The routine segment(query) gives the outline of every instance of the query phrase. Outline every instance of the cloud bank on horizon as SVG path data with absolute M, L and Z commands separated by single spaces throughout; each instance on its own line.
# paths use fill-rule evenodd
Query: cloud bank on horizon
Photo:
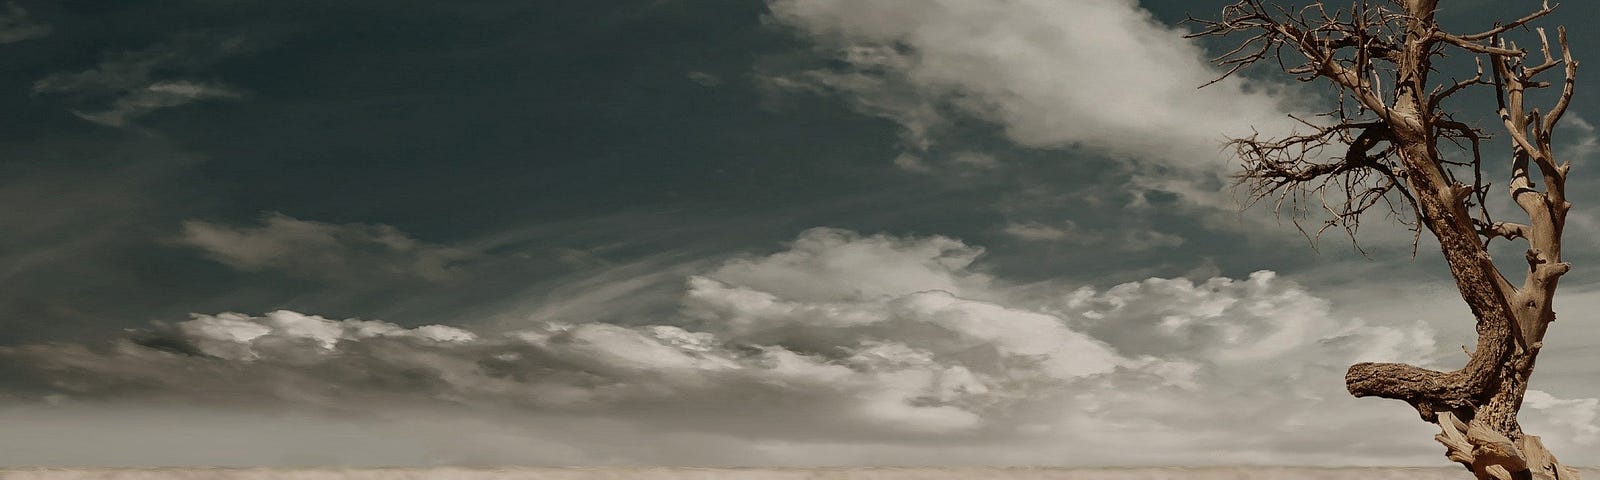
M 437 415 L 567 415 L 631 426 L 637 447 L 569 444 L 577 452 L 605 451 L 608 464 L 870 464 L 878 459 L 920 465 L 1002 463 L 1023 465 L 1170 464 L 1277 464 L 1425 463 L 1433 449 L 1413 441 L 1418 429 L 1391 421 L 1404 404 L 1350 399 L 1340 388 L 1344 366 L 1357 361 L 1401 361 L 1432 365 L 1443 354 L 1426 322 L 1391 327 L 1333 315 L 1329 302 L 1266 270 L 1244 279 L 1151 279 L 1100 290 L 1062 285 L 1018 285 L 985 273 L 977 261 L 983 249 L 944 236 L 905 238 L 820 228 L 807 231 L 776 254 L 735 258 L 688 278 L 678 315 L 657 319 L 607 319 L 489 332 L 442 325 L 408 328 L 377 320 L 333 319 L 297 312 L 199 314 L 102 344 L 44 344 L 0 348 L 0 355 L 43 397 L 68 410 L 110 401 L 179 405 L 307 408 L 333 415 L 371 415 L 378 423 L 428 410 Z M 1541 415 L 1529 421 L 1554 445 L 1589 446 L 1600 440 L 1597 399 L 1564 399 L 1534 391 L 1527 406 Z M 651 458 L 649 450 L 668 433 L 703 435 L 746 448 L 680 453 L 670 459 Z M 1362 444 L 1360 453 L 1330 445 Z

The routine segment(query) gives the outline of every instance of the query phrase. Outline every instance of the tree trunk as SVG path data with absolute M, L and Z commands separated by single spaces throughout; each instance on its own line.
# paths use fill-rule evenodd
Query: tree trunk
M 1501 37 L 1555 11 L 1548 3 L 1532 13 L 1471 35 L 1446 33 L 1434 19 L 1439 0 L 1357 1 L 1347 8 L 1314 2 L 1302 8 L 1289 8 L 1262 0 L 1240 0 L 1224 8 L 1221 20 L 1198 22 L 1207 28 L 1191 36 L 1243 36 L 1243 43 L 1214 60 L 1231 74 L 1259 61 L 1275 59 L 1284 72 L 1304 81 L 1326 79 L 1338 94 L 1338 105 L 1326 115 L 1336 121 L 1331 126 L 1300 120 L 1313 131 L 1271 140 L 1245 137 L 1232 141 L 1245 166 L 1240 183 L 1251 187 L 1252 200 L 1290 201 L 1297 214 L 1307 212 L 1299 202 L 1314 198 L 1331 218 L 1322 228 L 1342 226 L 1352 234 L 1369 208 L 1399 196 L 1408 209 L 1392 213 L 1416 215 L 1418 236 L 1424 228 L 1436 238 L 1457 287 L 1476 321 L 1477 346 L 1462 369 L 1445 372 L 1392 363 L 1363 363 L 1351 366 L 1345 378 L 1350 394 L 1403 400 L 1414 406 L 1424 420 L 1439 425 L 1447 457 L 1466 466 L 1480 479 L 1577 479 L 1576 473 L 1561 466 L 1537 437 L 1523 433 L 1517 418 L 1547 327 L 1555 320 L 1552 305 L 1557 284 L 1570 267 L 1561 261 L 1561 237 L 1569 205 L 1564 194 L 1569 164 L 1557 161 L 1550 137 L 1573 97 L 1577 67 L 1561 29 L 1558 57 L 1543 29 L 1536 29 L 1544 62 L 1529 64 L 1529 53 Z M 1480 145 L 1489 133 L 1456 120 L 1439 106 L 1454 94 L 1477 87 L 1493 88 L 1500 118 L 1513 147 L 1509 196 L 1527 216 L 1527 224 L 1494 222 L 1484 204 L 1488 191 Z M 1528 241 L 1526 279 L 1514 286 L 1491 259 L 1486 243 L 1499 238 Z M 1478 74 L 1435 86 L 1429 82 L 1433 59 L 1449 51 L 1462 51 L 1479 60 Z M 1526 91 L 1558 85 L 1534 78 L 1546 71 L 1565 71 L 1556 103 L 1546 111 L 1524 107 Z M 1439 151 L 1441 141 L 1463 146 L 1471 162 L 1449 161 Z M 1322 151 L 1348 146 L 1344 155 L 1328 162 Z
M 1451 181 L 1438 150 L 1427 78 L 1435 44 L 1439 41 L 1433 16 L 1436 0 L 1409 0 L 1406 5 L 1412 20 L 1397 68 L 1394 103 L 1385 113 L 1391 141 L 1397 148 L 1422 223 L 1437 238 L 1457 287 L 1477 321 L 1478 343 L 1466 367 L 1453 372 L 1434 372 L 1407 365 L 1355 364 L 1347 376 L 1347 388 L 1357 397 L 1372 395 L 1403 399 L 1415 405 L 1425 420 L 1437 423 L 1442 431 L 1436 438 L 1447 447 L 1447 457 L 1468 467 L 1480 480 L 1543 479 L 1577 479 L 1577 473 L 1562 466 L 1536 436 L 1525 435 L 1516 419 L 1548 324 L 1554 320 L 1551 302 L 1558 279 L 1568 268 L 1560 260 L 1560 241 L 1567 205 L 1564 198 L 1565 168 L 1545 168 L 1554 165 L 1546 136 L 1535 132 L 1537 147 L 1520 142 L 1514 155 L 1511 195 L 1530 217 L 1525 233 L 1528 243 L 1529 279 L 1521 289 L 1511 286 L 1494 264 L 1466 205 L 1474 188 Z M 1513 135 L 1527 138 L 1529 122 L 1521 110 L 1523 84 L 1515 80 L 1507 83 L 1508 106 L 1500 111 Z M 1527 178 L 1533 159 L 1545 173 L 1546 192 L 1535 192 Z M 1493 57 L 1497 74 L 1517 78 L 1504 57 Z

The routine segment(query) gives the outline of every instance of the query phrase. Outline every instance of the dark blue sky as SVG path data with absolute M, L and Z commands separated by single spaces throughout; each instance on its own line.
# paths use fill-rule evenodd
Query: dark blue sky
M 827 64 L 801 41 L 761 19 L 767 8 L 759 2 L 471 2 L 405 4 L 348 2 L 116 3 L 86 2 L 16 3 L 52 27 L 52 35 L 4 46 L 10 67 L 0 77 L 0 107 L 10 113 L 0 135 L 9 151 L 7 183 L 24 204 L 6 250 L 19 253 L 70 242 L 81 246 L 46 264 L 26 264 L 6 281 L 9 341 L 33 341 L 210 309 L 257 311 L 291 307 L 353 314 L 376 311 L 398 321 L 427 321 L 439 311 L 386 308 L 390 297 L 412 296 L 403 284 L 344 299 L 319 285 L 262 272 L 241 275 L 168 241 L 187 218 L 241 226 L 270 211 L 313 222 L 390 224 L 420 240 L 438 245 L 492 241 L 490 256 L 467 268 L 495 272 L 495 289 L 571 273 L 548 262 L 560 249 L 606 248 L 603 259 L 620 264 L 668 251 L 695 256 L 766 250 L 806 228 L 823 225 L 873 232 L 952 235 L 994 248 L 1007 241 L 996 204 L 1028 184 L 1064 190 L 1099 183 L 1119 203 L 1128 197 L 1114 187 L 1126 173 L 1113 162 L 1080 151 L 1017 148 L 979 121 L 951 133 L 943 142 L 1005 158 L 1005 171 L 953 178 L 907 173 L 891 161 L 900 153 L 896 126 L 817 95 L 775 93 L 755 80 L 761 69 L 792 70 Z M 1194 238 L 1184 245 L 1114 260 L 1019 244 L 992 251 L 995 263 L 1029 279 L 1068 275 L 1109 281 L 1185 273 L 1209 257 L 1231 275 L 1299 261 L 1304 245 L 1290 245 L 1274 258 L 1233 259 L 1232 241 Z M 163 81 L 193 81 L 226 86 L 238 95 L 147 110 L 119 128 L 90 122 L 73 114 L 110 109 L 131 90 Z M 102 82 L 69 92 L 37 92 L 32 85 L 52 75 L 120 69 L 138 71 L 131 83 Z M 1117 224 L 1119 212 L 1076 212 L 1071 206 L 1028 205 L 1044 215 Z M 1140 223 L 1158 222 L 1173 231 L 1195 230 L 1192 219 L 1153 212 Z

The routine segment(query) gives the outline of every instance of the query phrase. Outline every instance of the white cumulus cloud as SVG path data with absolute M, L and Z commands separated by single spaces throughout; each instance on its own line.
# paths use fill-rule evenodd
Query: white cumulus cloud
M 1327 300 L 1270 272 L 1201 281 L 1156 278 L 1100 289 L 1021 286 L 982 272 L 981 249 L 948 237 L 898 237 L 813 228 L 776 253 L 732 259 L 688 276 L 680 314 L 659 318 L 599 318 L 562 323 L 537 322 L 499 331 L 440 325 L 409 327 L 374 320 L 334 319 L 294 312 L 199 315 L 102 344 L 48 344 L 0 348 L 9 365 L 22 365 L 35 393 L 63 404 L 160 400 L 170 405 L 223 404 L 383 415 L 480 415 L 509 419 L 563 418 L 574 449 L 606 454 L 605 463 L 737 464 L 965 464 L 1079 465 L 1094 464 L 1410 464 L 1438 460 L 1428 429 L 1401 402 L 1350 398 L 1343 390 L 1343 369 L 1356 361 L 1404 361 L 1431 364 L 1438 358 L 1432 330 L 1424 323 L 1379 324 L 1335 314 Z M 1595 399 L 1562 399 L 1530 393 L 1529 409 L 1573 426 L 1542 431 L 1553 444 L 1594 441 Z M 634 442 L 610 446 L 621 427 Z M 669 457 L 661 457 L 660 442 L 677 444 Z
M 1008 138 L 1024 146 L 1053 148 L 1080 147 L 1150 165 L 1193 171 L 1215 171 L 1224 163 L 1218 151 L 1225 135 L 1248 135 L 1251 125 L 1281 125 L 1287 107 L 1267 86 L 1229 79 L 1200 92 L 1196 88 L 1218 76 L 1198 45 L 1182 38 L 1184 32 L 1159 22 L 1134 2 L 1123 0 L 933 0 L 915 3 L 891 0 L 768 0 L 772 21 L 796 32 L 845 65 L 842 69 L 768 73 L 777 87 L 838 93 L 865 112 L 890 118 L 903 125 L 910 146 L 922 148 L 938 142 L 937 133 L 949 126 L 951 114 L 991 120 L 1004 128 Z

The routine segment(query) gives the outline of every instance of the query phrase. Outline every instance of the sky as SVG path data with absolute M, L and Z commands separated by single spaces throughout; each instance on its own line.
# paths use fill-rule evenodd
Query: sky
M 0 329 L 0 466 L 312 466 L 549 465 L 855 466 L 1445 465 L 1441 447 L 1405 403 L 1347 396 L 1342 373 L 1354 361 L 1403 361 L 1446 370 L 1463 365 L 1474 323 L 1427 238 L 1413 255 L 1410 234 L 1380 216 L 1368 219 L 1357 250 L 1340 234 L 1313 243 L 1268 207 L 1243 208 L 1222 143 L 1231 136 L 1286 131 L 1289 115 L 1317 111 L 1326 91 L 1256 70 L 1199 90 L 1221 72 L 1205 62 L 1222 45 L 1183 39 L 1185 15 L 1214 16 L 1220 0 L 545 0 L 377 1 L 129 0 L 118 2 L 7 0 L 0 15 Z M 1600 466 L 1600 332 L 1585 313 L 1600 309 L 1600 174 L 1597 100 L 1581 90 L 1557 144 L 1574 166 L 1566 252 L 1574 266 L 1557 298 L 1557 321 L 1524 406 L 1523 424 L 1569 464 Z M 1533 10 L 1534 1 L 1445 0 L 1440 21 L 1470 31 Z M 1575 1 L 1546 24 L 1569 23 L 1580 62 L 1600 52 L 1600 39 L 1572 20 L 1600 15 L 1600 6 Z M 1492 99 L 1479 92 L 1457 106 L 1481 124 Z

